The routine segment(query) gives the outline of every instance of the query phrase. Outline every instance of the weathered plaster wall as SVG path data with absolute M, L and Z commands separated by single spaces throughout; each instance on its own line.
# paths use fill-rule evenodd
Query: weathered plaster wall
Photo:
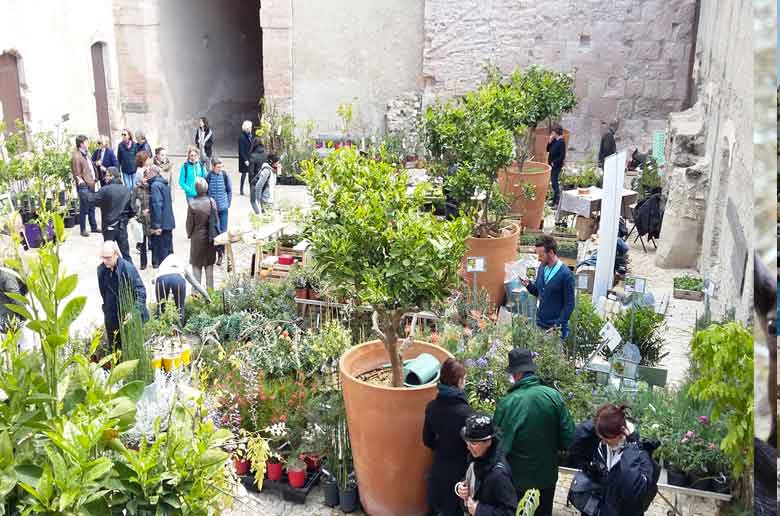
M 623 122 L 618 135 L 618 146 L 649 148 L 653 130 L 665 129 L 667 114 L 683 107 L 689 80 L 689 59 L 693 35 L 695 0 L 619 0 L 608 2 L 574 0 L 551 2 L 519 2 L 515 0 L 426 0 L 425 5 L 425 43 L 423 63 L 425 82 L 425 103 L 463 93 L 473 88 L 484 76 L 483 67 L 489 60 L 507 73 L 516 68 L 537 64 L 554 70 L 569 72 L 576 70 L 576 91 L 581 103 L 576 111 L 562 120 L 564 126 L 571 130 L 570 153 L 576 158 L 597 149 L 603 122 L 616 117 Z
M 10 50 L 20 58 L 20 84 L 26 121 L 35 130 L 53 130 L 63 114 L 69 114 L 71 119 L 61 127 L 72 133 L 97 134 L 97 123 L 91 53 L 91 46 L 97 42 L 106 42 L 104 61 L 106 66 L 110 120 L 113 132 L 117 134 L 121 116 L 118 101 L 117 49 L 115 43 L 111 4 L 101 0 L 49 0 L 34 2 L 19 0 L 0 0 L 0 13 L 13 18 L 4 20 L 0 36 L 0 54 Z
M 263 2 L 261 17 L 263 29 L 265 86 L 267 95 L 292 111 L 297 121 L 313 120 L 316 132 L 337 132 L 341 122 L 335 111 L 341 103 L 354 103 L 354 132 L 363 134 L 384 130 L 384 116 L 387 103 L 399 94 L 422 90 L 423 2 L 419 0 L 398 0 L 391 2 L 379 0 L 344 0 L 336 4 L 314 0 L 268 0 Z
M 748 0 L 724 0 L 718 3 L 702 2 L 694 69 L 697 107 L 687 115 L 699 117 L 702 130 L 697 143 L 698 165 L 684 166 L 670 170 L 669 203 L 700 197 L 705 207 L 698 217 L 701 225 L 701 246 L 697 264 L 702 275 L 716 281 L 719 291 L 711 305 L 717 318 L 735 307 L 737 319 L 746 320 L 752 318 L 753 262 L 751 255 L 754 242 L 754 200 L 752 184 L 753 160 L 753 128 L 751 114 L 753 110 L 753 56 L 752 39 L 743 36 L 752 32 L 752 3 Z M 673 234 L 686 234 L 675 214 L 679 211 L 673 205 L 665 216 L 659 244 L 659 260 L 675 253 Z M 693 182 L 680 180 L 683 175 L 690 175 L 693 168 L 703 174 L 704 181 Z M 673 116 L 670 127 L 674 129 L 677 122 Z M 740 277 L 744 277 L 744 284 L 739 284 Z

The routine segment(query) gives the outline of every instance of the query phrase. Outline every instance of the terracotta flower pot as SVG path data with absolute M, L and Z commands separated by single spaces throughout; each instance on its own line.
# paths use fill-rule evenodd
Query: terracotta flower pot
M 498 178 L 501 192 L 507 196 L 512 203 L 510 211 L 520 215 L 526 227 L 533 230 L 540 230 L 544 215 L 544 207 L 547 194 L 550 187 L 550 177 L 551 167 L 545 163 L 534 161 L 526 161 L 523 166 L 522 174 L 515 163 L 499 172 Z M 535 189 L 534 199 L 524 198 L 522 185 L 529 182 Z
M 282 472 L 283 468 L 281 463 L 272 463 L 268 462 L 266 466 L 268 479 L 274 481 L 279 481 L 282 476 Z
M 237 457 L 233 457 L 233 463 L 236 474 L 240 476 L 247 475 L 249 471 L 250 465 L 249 461 L 244 459 L 240 459 Z
M 290 486 L 298 489 L 303 487 L 305 483 L 306 475 L 306 469 L 300 470 L 288 470 L 288 478 Z
M 504 296 L 504 281 L 505 275 L 504 264 L 515 260 L 517 255 L 517 245 L 520 229 L 516 224 L 512 224 L 505 231 L 504 236 L 497 238 L 476 238 L 472 237 L 467 239 L 467 250 L 462 263 L 462 275 L 469 285 L 473 287 L 474 274 L 466 272 L 466 261 L 468 257 L 485 257 L 485 272 L 477 273 L 477 288 L 484 288 L 488 291 L 491 302 L 497 306 L 502 303 Z
M 301 299 L 308 299 L 309 297 L 309 292 L 308 288 L 296 288 L 295 291 L 295 297 Z
M 421 437 L 426 405 L 437 395 L 436 383 L 416 388 L 395 388 L 370 384 L 356 379 L 360 374 L 376 369 L 390 362 L 382 341 L 372 341 L 351 348 L 342 355 L 339 364 L 350 440 L 356 475 L 360 483 L 360 499 L 366 513 L 375 516 L 421 516 L 427 513 L 427 476 L 432 463 L 432 453 L 423 445 Z M 416 340 L 404 353 L 403 359 L 411 359 L 423 353 L 430 353 L 442 362 L 452 356 L 446 349 Z

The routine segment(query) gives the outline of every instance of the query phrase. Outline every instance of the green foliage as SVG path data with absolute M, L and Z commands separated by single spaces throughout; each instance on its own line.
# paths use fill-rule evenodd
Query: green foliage
M 583 188 L 594 186 L 601 188 L 603 184 L 603 177 L 594 158 L 590 156 L 581 166 L 580 170 L 575 174 L 569 168 L 564 168 L 561 174 L 559 181 L 564 189 Z
M 750 472 L 748 466 L 752 464 L 753 450 L 753 359 L 753 336 L 745 327 L 738 323 L 729 323 L 722 325 L 713 325 L 704 330 L 697 332 L 691 344 L 691 359 L 698 376 L 689 393 L 699 400 L 708 400 L 714 402 L 712 414 L 713 419 L 724 418 L 728 431 L 719 446 L 731 460 L 733 465 L 733 479 L 744 475 L 749 478 Z
M 160 315 L 152 318 L 143 325 L 144 338 L 146 342 L 155 337 L 170 337 L 181 333 L 182 330 L 179 311 L 174 302 L 172 300 L 162 303 Z M 154 311 L 155 307 L 150 307 L 150 311 Z
M 638 193 L 638 198 L 642 199 L 650 195 L 651 190 L 662 187 L 662 179 L 657 162 L 652 156 L 648 156 L 647 162 L 645 164 L 640 175 L 635 178 L 632 185 Z
M 511 75 L 509 84 L 512 89 L 522 92 L 524 97 L 523 107 L 524 117 L 523 123 L 532 128 L 545 121 L 552 122 L 564 114 L 572 111 L 577 106 L 577 99 L 574 90 L 574 75 L 547 70 L 537 66 L 532 66 L 524 71 L 517 70 Z
M 311 350 L 313 354 L 312 364 L 322 364 L 323 367 L 335 365 L 344 351 L 350 347 L 352 339 L 351 332 L 342 325 L 339 321 L 333 320 L 326 322 L 317 333 L 312 333 L 309 337 Z
M 669 352 L 663 352 L 665 341 L 663 337 L 663 332 L 666 326 L 665 314 L 656 313 L 654 306 L 635 306 L 620 313 L 612 323 L 621 335 L 623 342 L 632 342 L 639 348 L 641 356 L 641 365 L 657 366 Z M 605 357 L 609 358 L 608 349 L 605 353 Z
M 676 277 L 673 279 L 675 289 L 694 291 L 700 292 L 704 287 L 704 283 L 703 279 L 698 277 L 687 275 Z
M 579 293 L 577 297 L 574 310 L 569 321 L 570 333 L 564 343 L 567 356 L 579 364 L 584 364 L 585 360 L 598 348 L 602 341 L 600 334 L 604 321 L 598 313 L 596 307 L 592 302 L 590 295 Z
M 537 489 L 528 489 L 525 493 L 518 505 L 515 516 L 533 516 L 540 503 L 540 491 Z
M 131 284 L 125 280 L 121 278 L 119 297 L 120 331 L 122 346 L 122 353 L 127 360 L 135 360 L 138 364 L 132 374 L 132 379 L 142 381 L 146 386 L 153 381 L 154 373 L 151 363 L 151 353 L 146 343 L 140 309 Z M 112 340 L 109 335 L 109 343 Z

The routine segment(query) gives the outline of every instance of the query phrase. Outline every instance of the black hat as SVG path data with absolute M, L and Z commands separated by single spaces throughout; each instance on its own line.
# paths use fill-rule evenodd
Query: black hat
M 488 415 L 477 413 L 470 416 L 466 419 L 465 425 L 461 430 L 461 437 L 466 441 L 485 441 L 493 438 L 495 433 L 492 419 Z
M 520 372 L 535 372 L 537 368 L 533 361 L 533 356 L 531 351 L 525 348 L 513 348 L 508 355 L 508 365 L 506 369 L 507 373 L 514 374 Z

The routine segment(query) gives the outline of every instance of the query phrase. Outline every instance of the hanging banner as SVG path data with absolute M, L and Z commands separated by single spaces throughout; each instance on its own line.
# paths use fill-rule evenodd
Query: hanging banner
M 603 194 L 601 205 L 601 214 L 599 230 L 599 243 L 593 293 L 593 304 L 598 304 L 600 298 L 606 296 L 608 290 L 613 286 L 614 274 L 614 267 L 619 223 L 621 209 L 627 151 L 623 150 L 606 158 L 604 163 Z

